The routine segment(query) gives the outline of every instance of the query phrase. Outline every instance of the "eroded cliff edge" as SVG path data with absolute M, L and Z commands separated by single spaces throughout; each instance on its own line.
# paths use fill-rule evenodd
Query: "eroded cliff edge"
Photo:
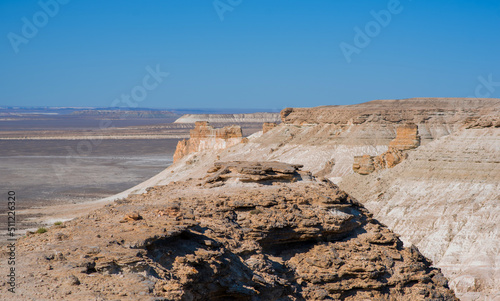
M 500 129 L 492 127 L 462 130 L 420 147 L 398 166 L 365 176 L 354 174 L 344 177 L 339 184 L 342 188 L 358 198 L 382 221 L 402 237 L 406 243 L 417 245 L 445 274 L 451 280 L 450 284 L 464 300 L 497 300 L 500 296 L 500 257 L 500 207 Z
M 376 218 L 388 224 L 408 244 L 414 244 L 438 266 L 442 268 L 444 274 L 451 279 L 450 285 L 463 300 L 475 300 L 479 298 L 497 298 L 500 285 L 500 259 L 497 254 L 500 249 L 500 231 L 496 225 L 500 224 L 499 190 L 500 162 L 494 159 L 500 157 L 499 125 L 500 99 L 476 99 L 420 98 L 405 100 L 380 100 L 358 105 L 310 108 L 288 109 L 282 111 L 283 122 L 265 133 L 251 135 L 246 144 L 238 144 L 228 149 L 215 151 L 208 150 L 188 155 L 163 173 L 147 182 L 147 186 L 192 177 L 218 160 L 270 160 L 302 164 L 315 175 L 327 177 L 355 196 L 376 214 Z M 416 124 L 420 143 L 416 148 L 405 150 L 407 158 L 395 167 L 378 170 L 367 176 L 356 175 L 352 170 L 355 156 L 380 156 L 389 151 L 391 144 L 397 137 L 397 129 L 408 124 Z M 130 191 L 142 191 L 143 187 L 138 186 Z
M 359 203 L 326 179 L 318 180 L 300 166 L 274 162 L 241 162 L 219 162 L 200 177 L 150 188 L 146 193 L 123 199 L 85 216 L 52 228 L 47 233 L 28 236 L 18 241 L 19 270 L 29 272 L 17 281 L 17 294 L 26 300 L 219 300 L 355 300 L 366 299 L 389 300 L 456 300 L 444 276 L 425 259 L 415 247 L 406 248 L 394 233 L 380 223 Z
M 500 157 L 499 121 L 500 99 L 413 99 L 378 101 L 352 106 L 339 106 L 284 110 L 283 124 L 268 128 L 265 134 L 258 133 L 248 137 L 248 143 L 239 143 L 226 149 L 206 149 L 188 154 L 160 174 L 125 192 L 121 196 L 146 193 L 147 188 L 197 178 L 214 166 L 214 162 L 239 160 L 256 161 L 278 161 L 304 165 L 304 170 L 310 170 L 312 174 L 328 178 L 356 197 L 375 213 L 375 218 L 389 225 L 400 237 L 405 244 L 417 246 L 422 253 L 433 261 L 450 280 L 450 285 L 462 300 L 498 299 L 500 257 L 498 256 L 500 247 L 498 192 L 500 188 L 500 163 L 496 158 Z M 413 149 L 406 150 L 408 158 L 392 168 L 378 170 L 367 176 L 355 174 L 352 169 L 355 156 L 379 156 L 388 151 L 391 143 L 397 138 L 397 129 L 404 124 L 416 124 L 421 145 Z
M 242 142 L 243 140 L 242 131 L 240 126 L 233 125 L 218 129 L 214 128 L 206 121 L 196 121 L 194 129 L 190 130 L 190 139 L 184 139 L 178 142 L 173 158 L 174 163 L 186 155 L 207 149 L 212 150 L 217 150 L 224 149 Z

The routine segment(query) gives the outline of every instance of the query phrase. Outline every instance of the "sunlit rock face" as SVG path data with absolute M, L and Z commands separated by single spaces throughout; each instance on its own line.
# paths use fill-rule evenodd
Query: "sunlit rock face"
M 269 122 L 271 123 L 280 121 L 280 117 L 279 113 L 270 113 L 262 112 L 260 113 L 234 114 L 186 114 L 177 119 L 174 123 L 194 123 L 198 121 L 207 121 L 211 123 L 260 123 Z
M 366 205 L 379 219 L 400 235 L 404 243 L 415 245 L 440 268 L 450 280 L 450 285 L 462 300 L 497 300 L 500 296 L 500 256 L 500 205 L 500 129 L 492 126 L 481 128 L 475 125 L 473 129 L 464 129 L 420 147 L 409 153 L 408 158 L 394 168 L 381 170 L 368 175 L 350 175 L 343 178 L 339 185 Z
M 263 134 L 264 134 L 271 130 L 277 126 L 277 123 L 273 122 L 264 122 L 263 125 Z
M 407 153 L 404 151 L 417 148 L 420 144 L 420 137 L 418 134 L 418 126 L 414 124 L 405 124 L 396 128 L 396 138 L 389 143 L 387 151 L 380 155 L 376 156 L 362 155 L 364 156 L 354 156 L 353 171 L 362 175 L 366 175 L 383 168 L 391 168 L 402 162 L 403 160 L 407 158 Z
M 382 222 L 399 235 L 404 243 L 415 246 L 439 268 L 450 281 L 450 286 L 462 300 L 494 300 L 499 298 L 500 276 L 500 227 L 499 195 L 500 185 L 500 99 L 420 98 L 404 100 L 379 100 L 357 105 L 285 109 L 281 113 L 284 122 L 264 134 L 259 133 L 248 137 L 248 143 L 240 143 L 226 149 L 216 150 L 207 149 L 187 155 L 156 177 L 131 191 L 144 192 L 146 186 L 167 184 L 171 182 L 197 177 L 217 161 L 275 161 L 302 165 L 314 175 L 327 178 L 364 204 Z M 385 154 L 385 163 L 392 166 L 401 154 L 390 152 L 391 143 L 403 146 L 416 146 L 420 136 L 419 147 L 399 151 L 407 158 L 390 168 L 381 168 L 361 176 L 353 170 L 354 157 L 366 155 L 368 164 L 373 166 L 373 159 Z M 404 128 L 410 124 L 415 124 L 418 129 Z M 404 140 L 396 137 L 402 133 Z
M 173 159 L 175 163 L 180 159 L 188 154 L 201 151 L 201 150 L 210 149 L 215 150 L 224 149 L 239 143 L 243 141 L 241 126 L 230 126 L 219 129 L 216 129 L 209 125 L 209 123 L 205 121 L 196 121 L 194 129 L 190 131 L 190 139 L 179 141 Z
M 30 235 L 17 241 L 16 255 L 23 259 L 16 268 L 31 272 L 18 280 L 18 293 L 28 300 L 295 300 L 457 300 L 439 269 L 434 267 L 415 247 L 405 248 L 397 235 L 380 223 L 358 202 L 328 180 L 316 178 L 298 164 L 263 161 L 220 161 L 189 180 L 172 182 L 167 185 L 151 187 L 144 193 L 120 200 L 85 216 L 52 228 L 47 233 Z M 8 301 L 6 290 L 1 290 L 0 297 Z

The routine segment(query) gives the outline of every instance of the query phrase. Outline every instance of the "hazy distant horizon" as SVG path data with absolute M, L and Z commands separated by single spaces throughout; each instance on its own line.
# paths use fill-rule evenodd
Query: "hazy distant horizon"
M 121 107 L 89 107 L 67 106 L 0 106 L 0 110 L 16 110 L 50 111 L 65 110 L 69 111 L 74 110 L 99 110 L 122 111 L 167 111 L 179 114 L 233 114 L 256 113 L 260 112 L 279 113 L 282 109 L 250 108 L 164 108 L 142 107 L 135 108 Z

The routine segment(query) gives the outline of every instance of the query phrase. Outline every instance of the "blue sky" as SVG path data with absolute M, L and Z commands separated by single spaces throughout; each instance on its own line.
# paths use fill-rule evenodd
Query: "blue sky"
M 294 1 L 290 0 L 176 0 L 124 1 L 40 0 L 0 0 L 0 106 L 93 106 L 106 107 L 111 105 L 162 108 L 251 108 L 274 109 L 360 103 L 375 99 L 422 97 L 458 97 L 477 96 L 500 97 L 500 0 L 480 1 L 444 0 L 440 1 L 408 0 L 365 1 L 329 0 Z M 477 89 L 485 80 L 490 82 L 489 86 Z M 352 53 L 344 55 L 347 48 Z M 150 73 L 155 71 L 157 80 Z

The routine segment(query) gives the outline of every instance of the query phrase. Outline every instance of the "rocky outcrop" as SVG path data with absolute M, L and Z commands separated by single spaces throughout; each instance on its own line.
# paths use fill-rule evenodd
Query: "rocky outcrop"
M 366 175 L 371 173 L 375 171 L 374 156 L 366 155 L 362 155 L 364 156 L 354 156 L 353 170 L 358 173 L 362 175 Z
M 392 100 L 377 100 L 355 105 L 339 106 L 327 106 L 311 108 L 288 108 L 281 111 L 281 118 L 283 123 L 299 125 L 302 124 L 334 124 L 340 125 L 374 123 L 373 122 L 389 124 L 394 123 L 398 124 L 413 123 L 417 124 L 426 123 L 430 124 L 437 123 L 458 124 L 462 126 L 467 119 L 473 120 L 493 112 L 498 112 L 500 109 L 500 100 L 488 98 L 484 99 L 476 98 L 410 98 L 412 99 Z
M 287 162 L 298 162 L 315 174 L 321 173 L 333 180 L 338 180 L 342 177 L 353 173 L 354 157 L 366 155 L 377 157 L 389 151 L 389 144 L 395 139 L 399 126 L 406 124 L 416 124 L 421 146 L 459 130 L 469 123 L 480 118 L 484 114 L 488 115 L 500 111 L 500 99 L 416 98 L 403 100 L 379 100 L 357 105 L 343 106 L 331 106 L 312 108 L 291 108 L 282 110 L 281 115 L 283 121 L 277 128 L 261 136 L 257 136 L 245 147 L 237 147 L 232 154 L 231 159 L 238 160 L 249 158 L 253 160 L 277 160 Z M 383 158 L 381 165 L 392 165 L 404 158 L 405 154 L 393 151 Z M 336 165 L 326 166 L 327 161 L 334 161 Z M 244 154 L 242 158 L 238 153 Z
M 500 186 L 500 129 L 492 127 L 462 130 L 423 146 L 410 153 L 407 159 L 392 169 L 386 169 L 368 176 L 353 175 L 345 176 L 338 185 L 363 202 L 376 217 L 401 236 L 406 245 L 415 245 L 440 268 L 450 280 L 450 285 L 462 300 L 498 300 L 500 296 L 500 257 L 498 256 L 500 248 L 500 207 L 498 206 Z
M 396 149 L 401 151 L 408 150 L 416 148 L 420 145 L 420 137 L 418 134 L 418 129 L 417 125 L 413 124 L 405 124 L 397 128 L 396 138 L 389 143 L 389 148 Z
M 390 149 L 386 152 L 378 156 L 374 157 L 374 165 L 375 169 L 392 168 L 403 161 L 403 160 L 407 158 L 408 154 L 407 153 L 396 148 L 388 148 Z
M 190 131 L 190 138 L 198 139 L 213 138 L 223 139 L 240 138 L 242 137 L 241 128 L 238 126 L 231 126 L 220 129 L 215 129 L 209 125 L 209 122 L 205 121 L 199 121 L 195 123 L 195 128 Z
M 253 182 L 263 184 L 271 184 L 275 182 L 288 182 L 300 180 L 311 179 L 311 173 L 298 170 L 304 166 L 302 165 L 296 165 L 277 162 L 267 162 L 264 164 L 257 162 L 244 162 L 236 161 L 234 162 L 216 162 L 213 168 L 209 169 L 207 173 L 214 173 L 206 179 L 205 184 L 214 184 L 220 186 L 220 184 L 230 180 L 234 183 L 237 182 Z
M 206 149 L 210 149 L 217 150 L 226 148 L 242 142 L 243 140 L 241 128 L 240 126 L 230 126 L 219 129 L 215 129 L 205 121 L 196 121 L 194 129 L 190 130 L 190 140 L 182 140 L 178 142 L 173 158 L 174 163 L 186 155 Z
M 274 162 L 223 162 L 214 166 L 205 177 L 150 188 L 146 193 L 118 201 L 86 216 L 51 228 L 47 233 L 30 235 L 18 241 L 16 252 L 18 259 L 16 269 L 30 272 L 17 279 L 17 294 L 28 300 L 296 300 L 457 300 L 447 285 L 447 279 L 414 247 L 406 249 L 396 235 L 378 221 L 359 203 L 328 180 L 317 180 L 312 177 L 300 177 L 300 166 Z M 214 179 L 212 174 L 225 169 L 229 170 Z M 9 298 L 7 290 L 0 290 L 0 297 Z M 0 265 L 6 264 L 7 260 L 1 260 Z
M 476 129 L 493 127 L 496 128 L 500 127 L 500 116 L 497 115 L 499 114 L 492 114 L 490 115 L 482 116 L 478 118 L 474 118 L 470 120 L 471 121 L 467 124 L 467 128 L 472 128 Z
M 277 123 L 275 122 L 264 122 L 263 125 L 263 134 L 267 133 L 270 130 L 276 127 L 277 125 Z
M 177 119 L 174 123 L 193 123 L 197 121 L 207 121 L 213 123 L 232 123 L 230 124 L 248 123 L 278 122 L 280 119 L 279 113 L 250 113 L 246 114 L 186 114 Z
M 277 161 L 304 165 L 304 169 L 333 181 L 368 206 L 379 220 L 385 223 L 398 234 L 407 245 L 414 244 L 439 267 L 450 280 L 450 285 L 462 300 L 495 300 L 499 298 L 498 291 L 500 276 L 498 252 L 500 243 L 498 199 L 500 168 L 499 164 L 500 148 L 499 131 L 494 122 L 498 117 L 500 110 L 500 99 L 411 99 L 378 101 L 352 106 L 341 106 L 282 110 L 284 123 L 262 135 L 251 135 L 247 144 L 240 143 L 228 149 L 217 151 L 208 150 L 189 155 L 185 161 L 175 164 L 157 176 L 132 189 L 126 193 L 143 193 L 148 186 L 163 185 L 176 181 L 195 178 L 213 166 L 214 161 L 255 160 Z M 408 123 L 417 124 L 421 144 L 417 149 L 401 151 L 409 157 L 394 167 L 364 176 L 357 174 L 353 171 L 353 157 L 365 155 L 376 157 L 388 151 L 390 143 L 395 139 L 398 127 Z
M 418 134 L 418 127 L 414 124 L 406 124 L 397 128 L 396 138 L 389 143 L 388 150 L 382 154 L 377 156 L 372 156 L 366 155 L 354 157 L 353 170 L 362 175 L 366 175 L 383 168 L 391 168 L 400 163 L 407 158 L 407 154 L 405 151 L 416 148 L 420 145 L 420 137 Z

